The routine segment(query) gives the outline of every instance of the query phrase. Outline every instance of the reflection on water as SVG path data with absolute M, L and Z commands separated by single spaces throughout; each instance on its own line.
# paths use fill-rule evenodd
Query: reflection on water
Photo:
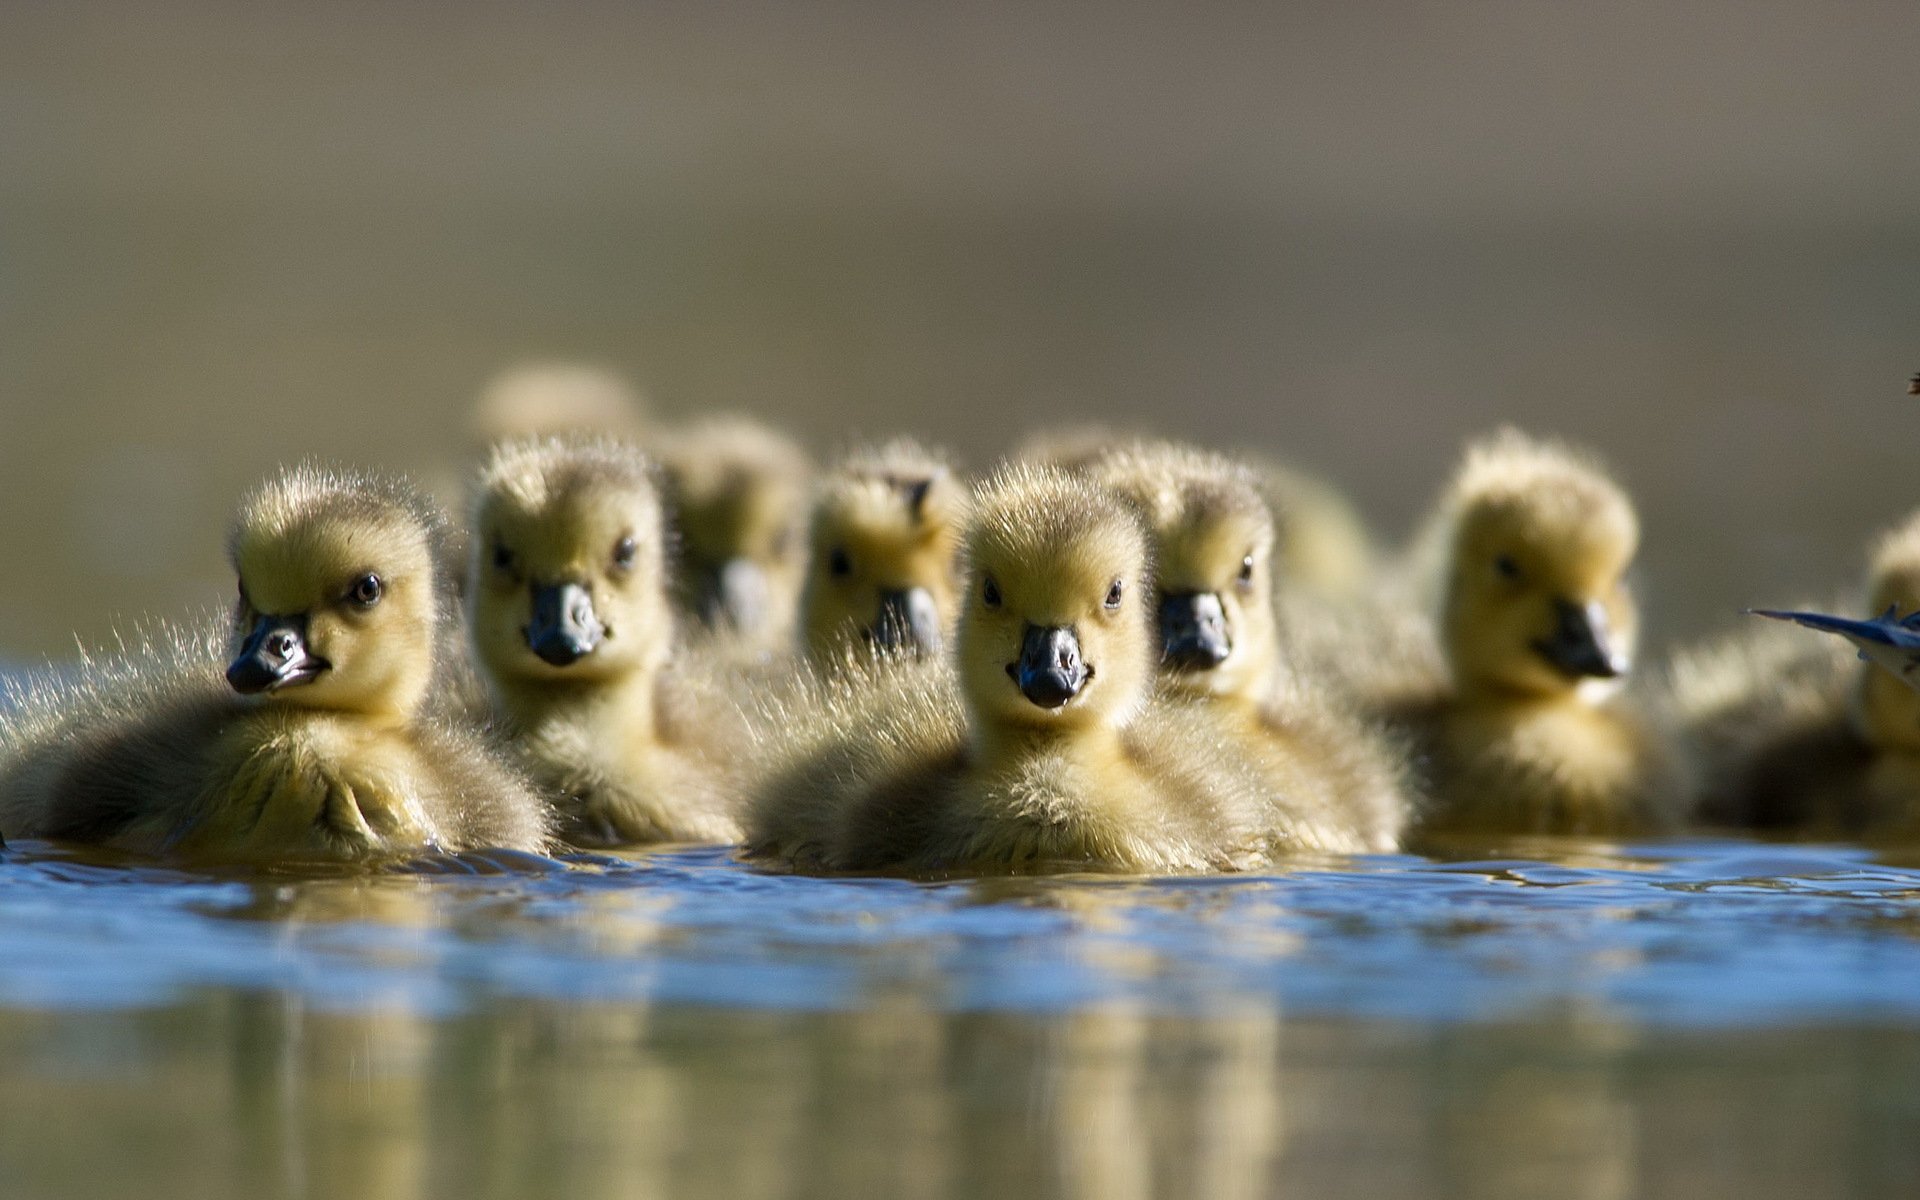
M 13 846 L 0 866 L 0 1190 L 8 1195 L 605 1195 L 1533 1196 L 1909 1194 L 1920 1181 L 1919 872 L 1853 850 L 1694 842 L 1640 846 L 1512 844 L 1452 860 L 1398 856 L 1310 863 L 1266 878 L 1151 881 L 1099 878 L 917 884 L 894 880 L 814 880 L 753 873 L 712 850 L 502 865 L 479 858 L 369 879 L 193 875 L 79 858 L 45 845 Z

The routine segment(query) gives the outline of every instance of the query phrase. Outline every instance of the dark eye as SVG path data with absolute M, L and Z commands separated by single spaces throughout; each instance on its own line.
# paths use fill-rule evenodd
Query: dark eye
M 831 575 L 838 577 L 846 577 L 852 573 L 852 565 L 845 548 L 835 547 L 829 555 L 828 566 Z
M 632 567 L 636 558 L 638 546 L 633 536 L 629 535 L 620 538 L 615 544 L 613 551 L 613 561 L 615 566 L 621 569 L 627 569 Z
M 512 569 L 514 562 L 513 552 L 503 542 L 496 539 L 493 546 L 492 559 L 495 568 L 502 571 L 508 571 Z
M 1115 579 L 1110 585 L 1104 601 L 1105 608 L 1109 610 L 1117 610 L 1120 606 L 1124 591 L 1123 580 Z
M 348 593 L 348 599 L 354 604 L 364 609 L 373 607 L 380 601 L 384 593 L 384 583 L 376 574 L 368 573 L 355 580 Z
M 1495 570 L 1503 579 L 1512 580 L 1518 580 L 1521 576 L 1521 571 L 1518 564 L 1512 556 L 1505 554 L 1501 554 L 1495 558 L 1494 563 Z
M 997 583 L 991 576 L 986 576 L 983 582 L 981 594 L 982 603 L 987 609 L 998 609 L 1002 602 L 1001 593 Z
M 1250 553 L 1242 559 L 1237 578 L 1239 582 L 1243 584 L 1250 583 L 1253 579 L 1255 563 L 1254 555 Z

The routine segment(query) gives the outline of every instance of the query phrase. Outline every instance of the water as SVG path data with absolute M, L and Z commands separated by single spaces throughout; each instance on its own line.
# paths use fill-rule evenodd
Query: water
M 1559 840 L 1297 864 L 1266 876 L 1163 880 L 1095 876 L 938 882 L 801 878 L 755 870 L 711 849 L 574 858 L 466 857 L 379 875 L 295 876 L 187 873 L 16 843 L 0 862 L 0 1194 L 717 1195 L 1349 1195 L 1912 1194 L 1920 1168 L 1920 868 L 1858 848 L 1705 841 L 1618 845 Z

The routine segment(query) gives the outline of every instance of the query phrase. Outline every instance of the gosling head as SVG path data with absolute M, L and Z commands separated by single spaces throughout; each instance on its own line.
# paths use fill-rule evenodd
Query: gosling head
M 806 561 L 805 528 L 810 465 L 804 453 L 788 439 L 755 421 L 734 417 L 710 420 L 679 430 L 659 443 L 666 488 L 679 541 L 680 561 L 676 577 L 685 607 L 708 626 L 758 638 L 789 628 Z
M 960 589 L 958 549 L 966 514 L 966 489 L 940 457 L 910 442 L 896 441 L 881 448 L 853 453 L 823 479 L 815 504 L 809 540 L 811 556 L 801 603 L 802 621 L 809 653 L 827 656 L 847 646 L 929 654 L 940 653 L 957 613 Z
M 495 449 L 478 478 L 474 496 L 468 590 L 471 634 L 480 662 L 497 684 L 508 686 L 601 682 L 657 669 L 671 652 L 672 616 L 665 589 L 666 568 L 662 509 L 648 460 L 637 451 L 607 440 L 550 439 L 504 443 Z
M 1137 519 L 1120 499 L 1080 478 L 1052 468 L 1017 465 L 1002 468 L 977 491 L 964 552 L 969 582 L 957 636 L 958 670 L 977 730 L 1041 733 L 1124 724 L 1144 700 L 1151 674 L 1148 599 L 1148 543 Z
M 1193 695 L 1249 698 L 1269 675 L 1278 652 L 1269 569 L 1275 534 L 1271 516 L 1249 469 L 1223 456 L 1167 442 L 1142 442 L 1107 452 L 1091 466 L 1092 478 L 1133 504 L 1145 523 L 1153 540 L 1155 605 L 1162 674 L 1174 688 Z
M 234 655 L 225 676 L 234 690 L 264 702 L 404 722 L 416 712 L 433 676 L 437 628 L 451 595 L 443 573 L 446 531 L 444 519 L 408 484 L 384 477 L 303 466 L 284 471 L 244 499 L 231 530 L 228 553 L 238 579 Z
M 1627 495 L 1594 464 L 1558 443 L 1535 441 L 1509 428 L 1473 445 L 1446 501 L 1451 533 L 1441 629 L 1457 686 L 1465 693 L 1492 692 L 1545 695 L 1610 686 L 1629 671 L 1638 616 L 1623 578 L 1638 547 L 1638 520 Z

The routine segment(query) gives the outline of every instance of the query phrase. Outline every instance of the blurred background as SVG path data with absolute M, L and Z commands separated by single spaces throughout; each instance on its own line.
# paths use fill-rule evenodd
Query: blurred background
M 225 599 L 222 529 L 235 495 L 279 461 L 309 455 L 437 472 L 459 463 L 468 406 L 489 374 L 521 357 L 579 356 L 627 370 L 666 416 L 738 406 L 790 426 L 823 452 L 859 433 L 916 430 L 983 466 L 1029 424 L 1091 417 L 1282 454 L 1344 483 L 1384 535 L 1399 537 L 1444 476 L 1462 438 L 1503 420 L 1589 442 L 1615 464 L 1642 502 L 1655 640 L 1702 631 L 1750 603 L 1791 600 L 1853 578 L 1865 538 L 1918 503 L 1907 376 L 1920 367 L 1920 23 L 1910 0 L 1634 0 L 1601 6 L 1469 3 L 793 5 L 6 5 L 0 25 L 0 658 L 62 655 L 143 614 Z

